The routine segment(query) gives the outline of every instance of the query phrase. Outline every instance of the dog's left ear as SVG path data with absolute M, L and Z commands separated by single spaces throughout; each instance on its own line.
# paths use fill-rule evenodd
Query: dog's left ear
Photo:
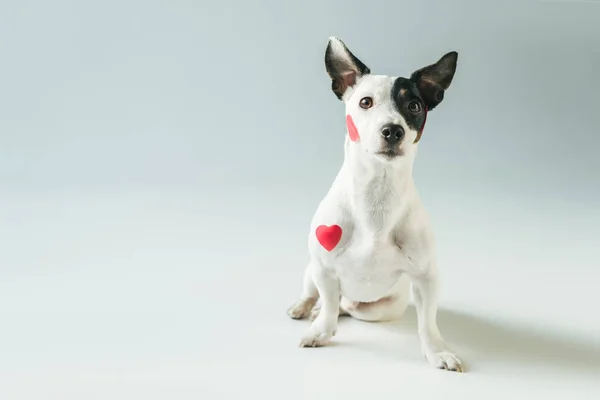
M 325 61 L 326 70 L 332 81 L 332 89 L 336 96 L 341 99 L 348 88 L 354 86 L 359 78 L 370 73 L 370 69 L 357 58 L 346 46 L 342 40 L 336 37 L 330 37 L 326 48 Z
M 410 79 L 415 82 L 428 109 L 431 110 L 437 106 L 443 100 L 445 91 L 449 88 L 456 70 L 458 56 L 457 52 L 453 51 L 444 55 L 435 63 L 422 68 L 416 71 L 411 75 Z

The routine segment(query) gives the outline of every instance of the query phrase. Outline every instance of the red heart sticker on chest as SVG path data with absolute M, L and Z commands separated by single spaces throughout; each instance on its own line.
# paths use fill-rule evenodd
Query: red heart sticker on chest
M 316 235 L 317 239 L 322 246 L 328 251 L 332 250 L 336 247 L 340 240 L 342 235 L 342 230 L 340 226 L 336 225 L 329 226 L 321 225 L 316 228 Z

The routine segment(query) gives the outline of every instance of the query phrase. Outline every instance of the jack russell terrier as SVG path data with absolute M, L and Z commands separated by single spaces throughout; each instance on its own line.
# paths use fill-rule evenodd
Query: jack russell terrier
M 417 192 L 413 179 L 413 165 L 428 112 L 440 104 L 454 77 L 458 56 L 457 52 L 448 52 L 435 63 L 417 70 L 408 78 L 371 74 L 370 69 L 353 54 L 339 38 L 330 37 L 325 54 L 325 67 L 332 81 L 332 91 L 345 105 L 347 133 L 344 146 L 344 161 L 329 191 L 319 205 L 312 220 L 308 242 L 310 259 L 304 274 L 303 289 L 299 300 L 288 309 L 288 315 L 295 319 L 312 318 L 312 324 L 300 341 L 300 347 L 318 347 L 326 345 L 336 333 L 339 315 L 348 315 L 363 321 L 386 321 L 400 318 L 406 310 L 412 290 L 418 321 L 418 332 L 424 357 L 435 367 L 460 372 L 464 369 L 461 360 L 450 350 L 437 325 L 438 278 L 435 243 L 430 220 Z

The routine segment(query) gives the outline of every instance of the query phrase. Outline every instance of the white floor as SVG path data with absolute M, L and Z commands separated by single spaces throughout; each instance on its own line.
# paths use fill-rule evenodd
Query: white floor
M 600 218 L 593 204 L 523 201 L 486 194 L 445 193 L 442 199 L 427 199 L 437 227 L 443 288 L 439 321 L 442 331 L 468 365 L 466 375 L 432 369 L 420 355 L 413 308 L 399 323 L 370 324 L 343 318 L 333 344 L 323 349 L 303 349 L 296 347 L 307 322 L 290 320 L 284 312 L 298 294 L 306 256 L 306 229 L 317 199 L 300 188 L 249 192 L 237 195 L 176 191 L 24 193 L 1 196 L 0 204 L 0 399 L 262 399 L 272 395 L 279 399 L 407 399 L 558 398 L 567 399 L 600 398 L 600 306 L 598 238 Z M 515 232 L 516 222 L 524 228 Z

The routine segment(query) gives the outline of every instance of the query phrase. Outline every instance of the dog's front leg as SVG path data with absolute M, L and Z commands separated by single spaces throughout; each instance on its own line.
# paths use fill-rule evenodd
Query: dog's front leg
M 318 264 L 312 264 L 312 270 L 313 280 L 318 291 L 321 303 L 321 308 L 319 313 L 302 339 L 300 345 L 302 347 L 318 347 L 325 346 L 337 332 L 337 327 L 339 314 L 340 296 L 340 287 L 339 280 L 334 269 L 327 269 Z
M 413 292 L 418 321 L 418 330 L 423 352 L 427 360 L 433 365 L 438 368 L 461 372 L 464 370 L 461 360 L 454 354 L 450 351 L 439 330 L 437 323 L 437 309 L 438 281 L 437 274 L 428 274 L 426 275 L 413 278 Z

